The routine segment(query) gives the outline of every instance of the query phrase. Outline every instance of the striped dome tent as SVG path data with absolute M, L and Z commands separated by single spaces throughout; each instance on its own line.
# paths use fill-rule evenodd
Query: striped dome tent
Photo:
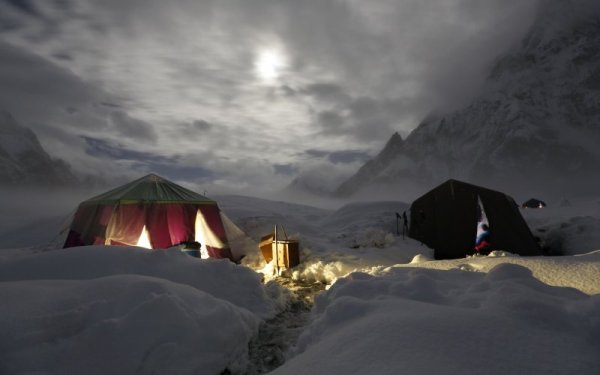
M 142 246 L 154 249 L 162 249 L 185 243 L 198 242 L 201 246 L 202 257 L 223 258 L 233 259 L 217 202 L 185 188 L 154 174 L 151 174 L 80 203 L 72 221 L 64 247 L 91 245 L 109 245 Z

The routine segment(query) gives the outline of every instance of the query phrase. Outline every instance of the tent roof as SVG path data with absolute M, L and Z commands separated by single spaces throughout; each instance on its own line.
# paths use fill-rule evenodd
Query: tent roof
M 546 206 L 546 203 L 543 201 L 533 198 L 531 198 L 522 204 L 522 206 L 535 206 L 537 207 L 540 203 L 544 206 Z
M 81 203 L 81 205 L 109 205 L 117 203 L 124 204 L 133 204 L 145 202 L 160 203 L 181 203 L 204 204 L 216 204 L 216 202 L 198 193 L 194 192 L 154 174 L 150 174 L 141 178 L 94 197 Z

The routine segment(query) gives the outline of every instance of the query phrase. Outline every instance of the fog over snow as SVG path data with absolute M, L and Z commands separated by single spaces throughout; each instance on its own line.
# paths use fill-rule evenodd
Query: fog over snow
M 78 171 L 92 171 L 101 176 L 125 175 L 135 177 L 151 171 L 216 192 L 256 193 L 283 188 L 297 174 L 320 168 L 330 168 L 332 174 L 347 176 L 381 148 L 395 130 L 406 136 L 430 111 L 451 109 L 466 103 L 475 93 L 495 58 L 516 43 L 531 23 L 538 1 L 407 0 L 366 2 L 349 0 L 270 1 L 102 1 L 69 0 L 65 1 L 13 0 L 0 2 L 0 108 L 12 113 L 22 124 L 33 129 L 48 152 L 69 162 Z

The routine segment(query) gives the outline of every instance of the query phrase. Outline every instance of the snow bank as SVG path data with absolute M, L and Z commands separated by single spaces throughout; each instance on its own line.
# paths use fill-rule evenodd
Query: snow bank
M 547 253 L 559 255 L 573 255 L 586 253 L 600 249 L 600 201 L 592 200 L 574 200 L 568 205 L 562 205 L 558 202 L 550 203 L 548 207 L 541 209 L 525 209 L 521 210 L 534 235 L 540 239 L 541 244 Z
M 227 368 L 235 372 L 244 371 L 248 361 L 247 344 L 258 331 L 259 319 L 248 311 L 190 286 L 152 277 L 136 275 L 117 275 L 86 280 L 31 280 L 0 283 L 0 332 L 0 373 L 110 374 L 195 373 L 217 374 Z
M 537 280 L 527 268 L 513 264 L 499 264 L 486 274 L 456 270 L 445 271 L 415 268 L 392 268 L 379 278 L 359 272 L 339 280 L 326 292 L 317 297 L 313 322 L 300 338 L 293 358 L 272 374 L 328 374 L 335 373 L 396 374 L 400 372 L 412 374 L 458 374 L 463 373 L 508 374 L 513 373 L 564 374 L 600 374 L 600 362 L 597 355 L 600 351 L 600 323 L 597 318 L 600 313 L 600 295 L 590 297 L 574 289 L 551 287 Z
M 518 265 L 529 269 L 534 277 L 548 285 L 574 288 L 591 295 L 600 294 L 600 250 L 590 253 L 573 256 L 551 257 L 522 257 L 506 252 L 494 252 L 487 256 L 480 257 L 476 256 L 459 259 L 430 261 L 407 264 L 398 264 L 391 267 L 378 269 L 372 274 L 382 274 L 396 268 L 418 267 L 442 270 L 452 270 L 457 269 L 465 271 L 470 271 L 486 273 L 498 265 L 506 263 Z
M 0 329 L 0 373 L 56 373 L 65 374 L 198 373 L 217 374 L 227 369 L 232 373 L 244 373 L 248 364 L 248 344 L 256 337 L 260 323 L 287 307 L 290 297 L 288 292 L 275 283 L 262 284 L 260 275 L 248 268 L 236 265 L 228 260 L 203 260 L 191 257 L 178 250 L 150 250 L 134 247 L 89 246 L 41 252 L 11 250 L 0 258 Z
M 306 280 L 310 282 L 316 281 L 328 284 L 334 283 L 337 279 L 345 276 L 353 272 L 377 273 L 380 269 L 394 265 L 410 262 L 415 256 L 420 255 L 424 258 L 433 257 L 433 251 L 423 246 L 418 242 L 407 238 L 403 240 L 388 233 L 388 242 L 383 241 L 381 246 L 373 246 L 373 242 L 377 242 L 377 232 L 373 231 L 376 237 L 365 236 L 367 244 L 362 246 L 350 247 L 342 245 L 334 245 L 311 248 L 304 247 L 301 254 L 301 264 L 287 272 L 292 278 Z
M 189 256 L 176 249 L 155 251 L 134 247 L 100 246 L 85 246 L 16 256 L 0 258 L 0 281 L 47 280 L 83 280 L 123 274 L 134 274 L 155 277 L 190 286 L 248 310 L 262 318 L 270 318 L 276 313 L 276 309 L 261 282 L 261 276 L 250 269 L 236 265 L 228 260 L 203 260 Z
M 372 272 L 376 269 L 400 263 L 407 263 L 417 254 L 433 257 L 433 251 L 411 239 L 403 239 L 396 231 L 402 232 L 402 224 L 397 228 L 396 213 L 401 213 L 408 209 L 409 205 L 403 202 L 394 201 L 376 202 L 359 202 L 346 205 L 335 211 L 300 205 L 239 196 L 221 196 L 219 200 L 220 205 L 229 218 L 243 231 L 257 241 L 264 235 L 272 232 L 275 224 L 283 224 L 289 236 L 300 241 L 301 252 L 300 256 L 301 264 L 286 273 L 291 277 L 312 282 L 316 281 L 331 284 L 338 278 L 353 272 Z M 242 260 L 243 264 L 259 270 L 269 277 L 273 272 L 271 265 L 266 265 L 256 247 L 254 253 L 248 252 L 247 259 Z

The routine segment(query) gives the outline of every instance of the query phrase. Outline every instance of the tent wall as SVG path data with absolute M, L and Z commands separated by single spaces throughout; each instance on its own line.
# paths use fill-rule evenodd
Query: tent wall
M 527 256 L 536 255 L 540 255 L 541 251 L 522 216 L 519 211 L 516 202 L 509 196 L 499 193 L 495 193 L 481 199 L 488 214 L 489 223 L 493 244 L 495 249 L 505 250 Z
M 104 244 L 106 228 L 112 215 L 113 210 L 113 206 L 92 206 L 80 205 L 75 214 L 64 247 L 69 247 L 99 244 Z
M 411 224 L 409 230 L 409 236 L 418 240 L 435 250 L 435 257 L 438 259 L 463 257 L 468 249 L 473 248 L 477 227 L 477 196 L 463 186 L 450 186 L 442 185 L 417 200 L 411 205 Z M 425 228 L 420 233 L 416 233 L 415 226 Z
M 175 184 L 156 175 L 151 174 L 85 201 L 80 204 L 72 222 L 64 247 L 100 244 L 113 245 L 136 245 L 145 226 L 151 248 L 166 248 L 186 242 L 195 242 L 197 217 L 201 218 L 203 235 L 208 239 L 204 245 L 209 256 L 217 258 L 228 258 L 233 260 L 217 204 L 211 199 Z
M 148 232 L 152 248 L 167 248 L 183 242 L 194 241 L 195 220 L 197 212 L 201 212 L 206 222 L 212 238 L 219 239 L 210 244 L 206 244 L 209 255 L 215 258 L 232 258 L 218 206 L 214 204 L 165 204 L 140 203 L 111 206 L 99 205 L 83 205 L 79 207 L 76 213 L 64 247 L 68 247 L 99 244 L 116 245 L 136 245 L 144 225 Z
M 463 257 L 472 251 L 477 231 L 478 209 L 478 198 L 480 198 L 489 222 L 494 249 L 500 249 L 524 255 L 535 255 L 540 254 L 539 248 L 513 200 L 505 194 L 473 185 L 453 180 L 449 180 L 413 202 L 411 208 L 409 236 L 422 242 L 434 250 L 436 259 L 458 258 Z
M 220 215 L 220 211 L 217 205 L 200 205 L 198 208 L 209 227 L 213 238 L 216 237 L 216 239 L 206 244 L 207 251 L 210 257 L 219 258 L 228 258 L 233 260 L 233 256 L 229 247 L 225 229 Z
M 195 205 L 169 204 L 128 204 L 117 206 L 107 227 L 105 240 L 105 244 L 115 244 L 136 245 L 142 229 L 146 226 L 152 248 L 166 248 L 184 242 L 193 241 L 195 215 L 197 210 Z

